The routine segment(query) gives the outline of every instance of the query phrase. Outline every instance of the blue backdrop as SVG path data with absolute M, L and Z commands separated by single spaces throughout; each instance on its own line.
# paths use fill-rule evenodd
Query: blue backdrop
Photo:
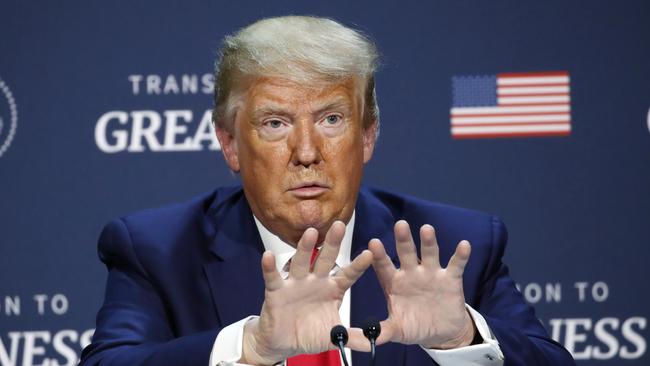
M 75 364 L 82 346 L 89 342 L 107 274 L 96 256 L 96 240 L 103 225 L 112 218 L 132 211 L 185 199 L 218 186 L 236 183 L 210 136 L 209 121 L 213 64 L 221 37 L 262 17 L 290 14 L 329 16 L 369 33 L 379 44 L 383 65 L 376 79 L 383 127 L 374 158 L 366 168 L 365 183 L 429 199 L 491 212 L 501 216 L 511 232 L 506 259 L 519 286 L 553 337 L 569 348 L 581 365 L 650 365 L 648 353 L 650 218 L 650 4 L 646 1 L 491 1 L 333 1 L 315 3 L 280 1 L 169 1 L 103 2 L 2 1 L 0 10 L 0 365 Z M 454 139 L 451 135 L 452 78 L 538 71 L 566 71 L 570 78 L 571 135 L 561 136 Z

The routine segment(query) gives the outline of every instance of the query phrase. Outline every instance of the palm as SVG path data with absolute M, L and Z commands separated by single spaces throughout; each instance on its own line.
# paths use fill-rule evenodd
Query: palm
M 421 242 L 422 260 L 419 261 L 407 222 L 397 222 L 395 230 L 396 242 L 402 268 L 396 269 L 386 254 L 381 241 L 374 239 L 369 245 L 374 257 L 373 265 L 384 290 L 387 301 L 389 317 L 382 325 L 383 331 L 378 343 L 392 341 L 408 344 L 420 344 L 429 347 L 444 348 L 465 338 L 469 317 L 465 309 L 462 282 L 462 273 L 469 257 L 469 244 L 461 243 L 446 269 L 440 266 L 438 258 L 438 248 L 433 230 L 430 226 L 424 225 L 421 231 Z
M 345 290 L 340 288 L 334 279 L 329 277 L 321 278 L 312 273 L 300 281 L 289 277 L 280 288 L 266 291 L 265 300 L 261 315 L 261 328 L 266 329 L 274 329 L 279 333 L 271 337 L 276 343 L 272 344 L 273 348 L 280 350 L 285 354 L 303 354 L 320 352 L 329 348 L 329 332 L 332 327 L 341 323 L 338 312 Z M 293 329 L 292 334 L 286 334 L 286 329 Z M 282 328 L 278 325 L 289 325 Z
M 330 277 L 329 272 L 334 266 L 345 230 L 345 225 L 341 222 L 335 222 L 328 232 L 321 250 L 313 265 L 309 262 L 319 233 L 314 229 L 307 229 L 297 246 L 297 251 L 291 261 L 288 279 L 283 279 L 276 269 L 274 256 L 269 252 L 263 253 L 262 266 L 265 285 L 265 299 L 259 319 L 246 329 L 244 336 L 243 358 L 251 363 L 272 364 L 298 354 L 310 354 L 322 352 L 332 348 L 329 334 L 332 327 L 341 323 L 338 311 L 345 293 L 370 265 L 372 260 L 372 254 L 368 251 L 364 251 L 347 266 L 339 270 L 336 275 Z

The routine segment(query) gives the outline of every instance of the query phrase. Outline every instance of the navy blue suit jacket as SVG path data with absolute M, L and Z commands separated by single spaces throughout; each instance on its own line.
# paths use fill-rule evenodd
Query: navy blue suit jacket
M 97 326 L 93 341 L 82 353 L 82 365 L 188 365 L 207 366 L 212 346 L 220 329 L 249 315 L 259 314 L 263 300 L 264 286 L 261 271 L 261 256 L 264 249 L 249 206 L 240 187 L 221 188 L 186 203 L 145 211 L 114 220 L 105 227 L 99 241 L 99 256 L 109 269 L 104 303 L 97 316 Z M 501 260 L 507 239 L 504 226 L 497 218 L 478 212 L 432 203 L 383 191 L 361 188 L 356 206 L 356 224 L 353 232 L 352 257 L 360 253 L 374 236 L 381 239 L 394 262 L 399 263 L 394 245 L 393 224 L 401 218 L 408 221 L 417 239 L 420 226 L 427 223 L 435 226 L 440 249 L 441 261 L 445 266 L 459 240 L 466 239 L 472 243 L 472 254 L 464 274 L 464 287 L 466 302 L 483 314 L 499 342 L 506 359 L 506 365 L 573 365 L 572 357 L 559 345 L 551 340 L 535 316 L 532 308 L 525 304 Z M 385 298 L 373 271 L 369 269 L 352 287 L 351 304 L 351 325 L 358 325 L 370 315 L 383 320 L 387 314 Z M 435 365 L 433 361 L 420 347 L 390 343 L 377 348 L 377 366 L 414 365 Z M 354 366 L 368 364 L 368 354 L 353 352 Z

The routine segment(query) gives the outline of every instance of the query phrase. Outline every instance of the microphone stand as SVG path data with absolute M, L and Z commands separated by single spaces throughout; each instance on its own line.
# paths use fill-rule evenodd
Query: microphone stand
M 330 339 L 333 344 L 338 347 L 342 359 L 345 366 L 349 366 L 344 350 L 344 346 L 348 340 L 348 334 L 346 329 L 341 325 L 335 325 L 331 330 L 330 335 Z
M 371 359 L 369 365 L 374 366 L 375 364 L 376 339 L 378 338 L 381 332 L 381 327 L 379 322 L 374 318 L 368 318 L 364 323 L 363 332 L 364 336 L 370 341 L 371 349 Z

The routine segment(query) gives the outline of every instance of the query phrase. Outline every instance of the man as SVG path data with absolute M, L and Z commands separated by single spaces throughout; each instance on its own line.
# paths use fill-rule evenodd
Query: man
M 261 20 L 226 38 L 217 70 L 214 121 L 228 168 L 241 175 L 242 187 L 223 188 L 187 203 L 127 216 L 109 223 L 100 237 L 99 252 L 109 271 L 105 302 L 98 315 L 95 337 L 82 356 L 83 365 L 197 365 L 238 364 L 341 365 L 328 336 L 332 326 L 342 323 L 349 327 L 349 348 L 353 350 L 352 365 L 367 364 L 370 345 L 356 326 L 370 315 L 382 319 L 376 365 L 501 365 L 573 365 L 572 357 L 546 333 L 516 289 L 501 261 L 507 235 L 501 222 L 488 215 L 360 187 L 363 165 L 371 159 L 379 126 L 379 116 L 374 87 L 377 53 L 373 44 L 357 32 L 331 20 L 311 17 L 283 17 Z

